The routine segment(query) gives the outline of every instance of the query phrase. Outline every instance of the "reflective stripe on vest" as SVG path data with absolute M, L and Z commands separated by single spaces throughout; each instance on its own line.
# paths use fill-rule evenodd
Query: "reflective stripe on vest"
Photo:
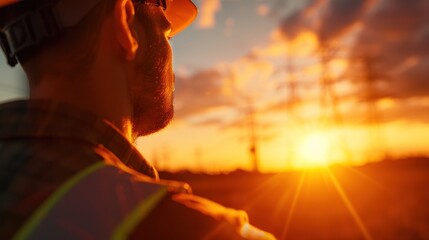
M 90 166 L 77 174 L 65 183 L 42 204 L 16 234 L 14 239 L 98 239 L 124 239 L 132 232 L 137 225 L 157 204 L 168 192 L 166 186 L 145 182 L 133 181 L 131 175 L 122 172 L 115 167 L 106 165 L 103 161 Z

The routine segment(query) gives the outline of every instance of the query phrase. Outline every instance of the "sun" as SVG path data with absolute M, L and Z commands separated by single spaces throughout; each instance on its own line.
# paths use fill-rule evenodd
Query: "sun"
M 315 168 L 326 167 L 329 163 L 329 154 L 330 146 L 329 135 L 320 133 L 316 133 L 307 136 L 302 140 L 297 149 L 296 161 L 295 165 L 299 168 Z

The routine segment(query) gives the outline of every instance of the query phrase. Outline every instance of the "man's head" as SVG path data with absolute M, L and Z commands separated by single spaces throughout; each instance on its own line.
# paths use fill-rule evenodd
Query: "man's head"
M 2 45 L 11 60 L 16 55 L 30 79 L 30 91 L 41 89 L 52 89 L 61 81 L 64 86 L 61 93 L 65 96 L 71 93 L 66 90 L 71 89 L 76 85 L 81 86 L 81 90 L 93 89 L 94 99 L 89 100 L 88 105 L 101 100 L 106 101 L 106 97 L 112 96 L 112 102 L 103 108 L 121 109 L 129 109 L 129 115 L 133 128 L 134 134 L 143 135 L 151 133 L 164 127 L 172 117 L 173 113 L 172 100 L 173 100 L 174 80 L 172 69 L 172 54 L 168 39 L 191 23 L 196 13 L 196 7 L 188 0 L 148 0 L 144 1 L 126 0 L 29 0 L 8 7 L 8 12 L 16 15 L 15 11 L 29 12 L 42 6 L 51 6 L 55 14 L 51 15 L 43 9 L 37 11 L 42 13 L 42 22 L 55 16 L 61 29 L 60 33 L 56 34 L 58 26 L 50 24 L 53 36 L 37 39 L 38 43 L 15 53 L 11 50 L 19 48 L 19 38 Z M 9 28 L 10 32 L 23 30 L 18 28 L 10 30 L 10 25 L 2 25 L 4 31 Z M 41 26 L 30 26 L 32 31 Z M 50 82 L 46 79 L 59 79 Z M 43 33 L 49 32 L 42 28 Z

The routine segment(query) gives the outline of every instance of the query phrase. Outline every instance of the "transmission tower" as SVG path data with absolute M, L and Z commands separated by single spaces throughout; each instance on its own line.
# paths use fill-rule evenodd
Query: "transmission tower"
M 359 82 L 363 83 L 364 94 L 363 95 L 363 99 L 367 106 L 367 117 L 366 121 L 369 126 L 368 141 L 367 151 L 370 152 L 376 150 L 382 152 L 385 158 L 388 156 L 388 152 L 386 140 L 382 133 L 381 127 L 380 125 L 381 119 L 379 110 L 377 106 L 377 102 L 381 97 L 379 90 L 377 86 L 379 82 L 388 80 L 386 78 L 376 73 L 375 65 L 379 58 L 373 57 L 362 57 L 357 59 L 360 64 L 363 75 L 360 77 Z
M 287 54 L 287 62 L 286 67 L 287 75 L 286 84 L 288 91 L 288 97 L 286 101 L 286 104 L 288 111 L 293 111 L 293 110 L 296 106 L 299 100 L 298 95 L 298 85 L 295 73 L 295 68 L 291 54 Z
M 320 107 L 321 109 L 319 119 L 319 123 L 323 125 L 331 128 L 333 123 L 335 126 L 340 127 L 344 125 L 344 120 L 342 115 L 339 109 L 340 99 L 336 91 L 335 90 L 335 86 L 338 82 L 338 80 L 332 77 L 329 64 L 333 58 L 337 55 L 339 51 L 339 47 L 332 46 L 327 42 L 321 42 L 319 47 L 320 55 L 321 73 L 319 81 L 321 91 L 320 94 Z M 345 137 L 342 132 L 338 137 L 338 142 L 341 146 L 340 147 L 343 152 L 343 156 L 345 157 L 348 162 L 353 162 L 353 157 L 351 153 Z
M 244 100 L 245 104 L 246 129 L 248 132 L 249 153 L 251 166 L 254 173 L 259 172 L 259 166 L 258 147 L 258 143 L 259 139 L 257 133 L 257 129 L 256 114 L 255 107 L 253 101 L 250 96 L 245 95 L 239 90 L 234 87 L 233 90 L 236 96 L 240 97 L 240 100 Z M 236 78 L 234 73 L 230 68 L 229 73 L 231 82 L 234 83 Z
M 297 73 L 293 55 L 292 54 L 293 49 L 293 45 L 289 43 L 286 59 L 286 63 L 284 67 L 284 70 L 286 74 L 285 83 L 287 96 L 285 100 L 285 109 L 288 115 L 287 114 L 288 119 L 293 120 L 289 122 L 292 124 L 288 126 L 292 128 L 302 128 L 303 120 L 297 111 L 297 107 L 299 106 L 300 102 L 299 92 L 299 88 L 303 84 L 302 81 L 298 82 L 296 71 Z M 286 158 L 286 162 L 288 166 L 293 167 L 293 162 L 295 158 L 293 151 L 288 151 Z M 293 144 L 289 146 L 293 146 Z
M 249 135 L 250 145 L 249 152 L 251 157 L 251 161 L 253 168 L 252 167 L 253 172 L 259 172 L 259 164 L 257 146 L 257 142 L 258 140 L 256 131 L 255 112 L 254 105 L 253 103 L 249 98 L 248 103 L 248 125 L 250 136 Z

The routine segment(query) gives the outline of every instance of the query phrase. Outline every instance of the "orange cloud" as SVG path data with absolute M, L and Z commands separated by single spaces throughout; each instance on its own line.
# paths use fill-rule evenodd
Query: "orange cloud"
M 270 9 L 268 5 L 264 4 L 260 4 L 257 9 L 257 11 L 258 15 L 262 16 L 266 16 L 270 13 Z
M 267 46 L 254 48 L 252 53 L 256 56 L 264 58 L 276 58 L 278 57 L 283 58 L 287 56 L 300 57 L 310 56 L 315 54 L 319 45 L 318 38 L 314 32 L 306 31 L 301 32 L 296 36 L 292 39 L 288 39 L 282 35 L 281 30 L 278 30 L 273 32 L 270 43 Z
M 224 34 L 227 36 L 232 34 L 233 33 L 233 29 L 235 25 L 235 20 L 233 18 L 230 18 L 226 19 L 225 23 L 225 27 Z
M 290 54 L 300 56 L 306 56 L 314 54 L 317 49 L 319 45 L 318 40 L 318 38 L 314 32 L 306 31 L 305 31 L 301 33 L 293 40 L 292 45 L 292 49 L 290 53 Z
M 199 18 L 198 26 L 203 29 L 211 28 L 215 26 L 216 24 L 215 14 L 221 9 L 221 4 L 220 0 L 203 0 L 202 3 L 200 10 L 200 20 Z

